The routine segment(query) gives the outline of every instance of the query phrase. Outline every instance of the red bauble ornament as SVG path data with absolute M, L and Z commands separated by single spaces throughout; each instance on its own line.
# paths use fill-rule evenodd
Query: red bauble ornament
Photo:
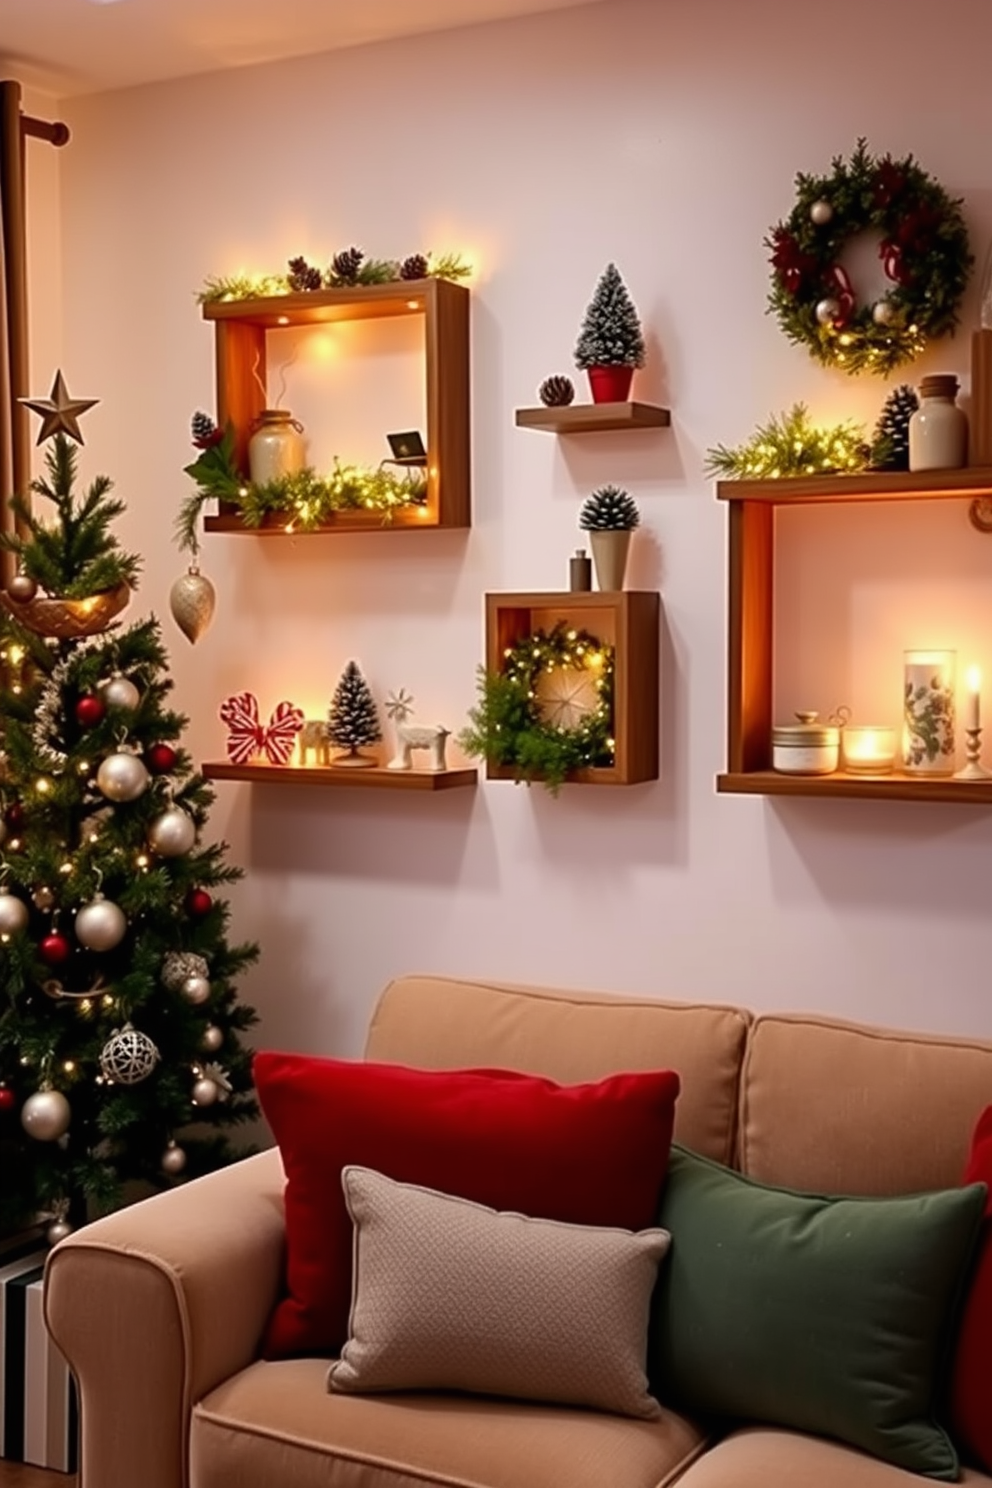
M 5 1085 L 0 1085 L 0 1113 L 10 1112 L 16 1107 L 16 1096 L 14 1091 Z
M 43 938 L 39 946 L 39 954 L 46 963 L 52 966 L 64 964 L 71 954 L 71 945 L 67 938 L 59 932 L 53 932 Z
M 150 771 L 157 774 L 167 774 L 174 769 L 177 759 L 177 751 L 171 746 L 164 743 L 158 743 L 150 746 L 145 755 L 145 762 Z
M 75 708 L 75 719 L 81 727 L 89 729 L 100 723 L 106 714 L 106 705 L 100 697 L 86 693 L 78 699 Z
M 201 888 L 192 888 L 185 897 L 185 906 L 188 913 L 195 917 L 201 917 L 207 914 L 213 906 L 212 896 L 205 890 Z
M 23 825 L 24 817 L 24 813 L 23 806 L 18 802 L 14 802 L 9 805 L 4 813 L 4 819 L 9 827 L 16 829 Z

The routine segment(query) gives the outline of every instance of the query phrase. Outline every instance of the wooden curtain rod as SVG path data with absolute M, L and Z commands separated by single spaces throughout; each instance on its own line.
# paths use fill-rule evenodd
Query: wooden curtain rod
M 70 132 L 68 126 L 61 122 L 50 123 L 27 115 L 21 115 L 21 126 L 23 134 L 45 140 L 57 147 L 64 146 L 70 140 Z

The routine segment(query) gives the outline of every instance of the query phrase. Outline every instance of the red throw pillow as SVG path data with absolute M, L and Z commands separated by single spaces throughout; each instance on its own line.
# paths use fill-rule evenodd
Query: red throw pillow
M 254 1060 L 255 1085 L 265 1115 L 281 1151 L 286 1173 L 287 1292 L 270 1319 L 264 1347 L 267 1358 L 337 1353 L 347 1337 L 351 1296 L 352 1228 L 342 1192 L 341 1171 L 347 1165 L 368 1167 L 399 1181 L 418 1184 L 504 1210 L 573 1223 L 639 1229 L 653 1226 L 668 1159 L 679 1079 L 673 1071 L 618 1074 L 593 1083 L 564 1086 L 545 1078 L 498 1070 L 430 1071 L 398 1065 L 343 1061 L 263 1051 Z
M 991 1105 L 981 1114 L 974 1134 L 971 1152 L 963 1182 L 985 1182 L 989 1187 L 985 1215 L 976 1248 L 976 1255 L 969 1290 L 965 1300 L 952 1368 L 951 1391 L 952 1431 L 964 1453 L 992 1473 L 992 1109 Z

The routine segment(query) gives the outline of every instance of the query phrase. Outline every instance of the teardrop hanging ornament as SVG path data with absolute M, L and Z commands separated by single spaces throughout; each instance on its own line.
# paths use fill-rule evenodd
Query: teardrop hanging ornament
M 193 644 L 203 635 L 211 623 L 216 603 L 216 591 L 211 581 L 199 571 L 198 564 L 194 561 L 189 566 L 187 573 L 179 577 L 172 585 L 169 598 L 171 612 L 175 621 L 188 640 Z

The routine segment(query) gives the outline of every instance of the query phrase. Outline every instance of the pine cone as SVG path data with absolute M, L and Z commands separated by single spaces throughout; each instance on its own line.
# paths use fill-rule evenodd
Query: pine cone
M 875 469 L 906 470 L 909 466 L 909 420 L 919 406 L 918 396 L 910 385 L 904 384 L 894 389 L 887 397 L 875 428 L 871 450 L 871 463 Z
M 413 254 L 404 259 L 400 268 L 400 277 L 404 280 L 419 280 L 429 276 L 429 264 L 427 258 L 421 254 Z
M 210 416 L 202 411 L 196 411 L 192 417 L 191 422 L 191 435 L 194 446 L 201 449 L 207 449 L 220 442 L 222 434 Z
M 333 276 L 336 282 L 347 285 L 353 285 L 357 283 L 361 265 L 365 256 L 363 251 L 354 246 L 349 249 L 340 252 L 334 256 L 331 267 Z
M 640 516 L 636 504 L 627 492 L 611 484 L 598 489 L 587 498 L 580 512 L 579 525 L 581 529 L 593 531 L 612 530 L 631 530 L 639 526 Z
M 567 406 L 573 402 L 575 391 L 573 383 L 567 376 L 559 375 L 553 375 L 544 380 L 541 384 L 539 390 L 539 396 L 543 404 L 548 407 Z
M 294 292 L 319 290 L 322 286 L 322 279 L 321 270 L 309 264 L 303 256 L 297 256 L 288 260 L 289 276 L 289 286 Z

